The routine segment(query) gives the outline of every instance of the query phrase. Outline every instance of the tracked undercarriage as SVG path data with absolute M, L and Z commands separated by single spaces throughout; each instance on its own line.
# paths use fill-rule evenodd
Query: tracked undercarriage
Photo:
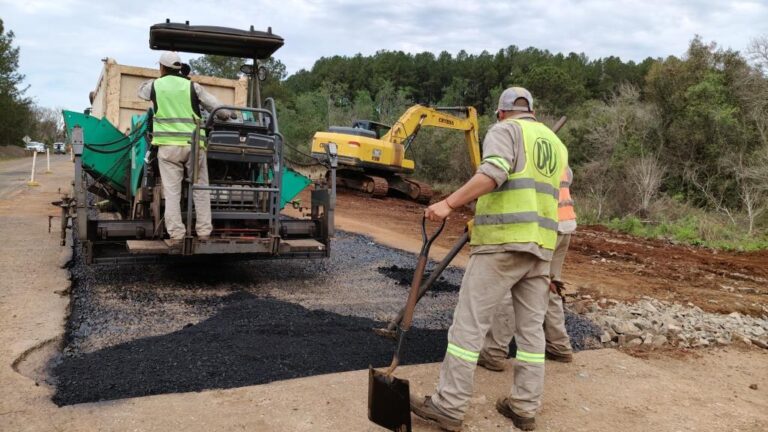
M 374 175 L 355 170 L 346 169 L 337 171 L 337 186 L 366 193 L 376 198 L 382 198 L 388 195 L 403 196 L 420 203 L 427 204 L 430 202 L 433 192 L 430 186 L 425 183 L 411 179 L 403 177 L 397 174 L 386 174 Z

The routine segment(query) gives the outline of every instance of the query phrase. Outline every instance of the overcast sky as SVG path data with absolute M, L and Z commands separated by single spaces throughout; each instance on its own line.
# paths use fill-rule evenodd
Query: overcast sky
M 30 86 L 28 93 L 39 105 L 80 110 L 86 106 L 88 92 L 94 88 L 102 66 L 100 59 L 109 56 L 126 65 L 156 67 L 159 54 L 148 49 L 148 28 L 169 18 L 175 22 L 189 21 L 193 25 L 212 25 L 265 30 L 268 26 L 285 39 L 285 46 L 275 54 L 287 66 L 289 74 L 311 66 L 320 56 L 370 54 L 382 49 L 438 53 L 444 50 L 454 54 L 463 49 L 474 55 L 485 50 L 493 53 L 512 44 L 522 47 L 532 46 L 556 52 L 582 52 L 591 58 L 616 55 L 625 60 L 683 54 L 695 33 L 726 47 L 743 51 L 751 38 L 768 33 L 768 0 L 623 1 L 619 0 L 533 0 L 457 1 L 309 0 L 251 1 L 231 0 L 185 1 L 6 0 L 0 0 L 0 15 L 7 30 L 14 30 L 21 53 L 20 68 Z M 191 56 L 182 54 L 183 61 Z

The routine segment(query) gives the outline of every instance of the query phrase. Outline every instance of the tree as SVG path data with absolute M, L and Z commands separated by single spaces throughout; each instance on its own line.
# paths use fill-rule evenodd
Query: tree
M 660 162 L 657 155 L 645 155 L 631 162 L 627 171 L 629 181 L 634 188 L 639 200 L 639 212 L 641 216 L 646 217 L 649 215 L 650 204 L 658 192 L 663 180 L 666 169 Z
M 51 144 L 55 142 L 61 142 L 65 140 L 65 127 L 61 111 L 62 110 L 36 106 L 33 110 L 35 118 L 35 131 L 34 135 L 37 140 L 47 144 Z
M 768 34 L 753 38 L 748 47 L 747 52 L 750 57 L 755 63 L 757 67 L 761 69 L 764 74 L 768 74 Z
M 213 55 L 205 55 L 196 59 L 191 59 L 189 63 L 194 74 L 221 77 L 223 78 L 236 79 L 241 75 L 240 68 L 244 63 L 251 63 L 243 59 L 239 58 Z
M 2 19 L 0 19 L 0 114 L 0 144 L 6 144 L 23 145 L 22 137 L 32 133 L 33 119 L 30 100 L 24 96 L 26 89 L 21 87 L 24 77 L 18 70 L 19 48 L 13 46 L 14 35 L 13 31 L 5 31 Z

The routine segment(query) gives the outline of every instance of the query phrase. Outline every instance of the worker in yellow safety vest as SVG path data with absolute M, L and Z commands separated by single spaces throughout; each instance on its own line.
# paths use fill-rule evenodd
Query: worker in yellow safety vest
M 543 324 L 548 302 L 550 264 L 557 241 L 559 184 L 568 159 L 567 151 L 557 136 L 534 117 L 532 95 L 521 87 L 510 87 L 500 95 L 497 113 L 498 122 L 487 132 L 483 145 L 483 160 L 475 175 L 464 185 L 445 199 L 430 206 L 424 214 L 432 221 L 444 220 L 454 209 L 477 199 L 474 223 L 471 233 L 471 250 L 452 324 L 448 332 L 448 345 L 435 394 L 424 397 L 412 396 L 411 411 L 418 416 L 438 423 L 440 427 L 453 431 L 460 430 L 473 389 L 474 371 L 495 311 L 507 293 L 511 294 L 514 309 L 518 348 L 514 370 L 514 381 L 510 394 L 496 401 L 496 409 L 522 430 L 533 430 L 543 391 L 545 347 Z
M 222 104 L 199 84 L 192 82 L 181 73 L 183 64 L 176 52 L 163 52 L 159 60 L 160 78 L 143 82 L 139 88 L 138 94 L 140 98 L 152 101 L 154 109 L 152 132 L 152 145 L 158 146 L 157 156 L 165 201 L 164 222 L 170 238 L 168 242 L 172 246 L 179 246 L 187 232 L 181 216 L 181 194 L 185 167 L 187 172 L 187 178 L 191 177 L 193 163 L 190 159 L 192 134 L 196 127 L 195 122 L 201 119 L 200 106 L 209 112 Z M 193 196 L 195 215 L 195 231 L 199 239 L 205 240 L 210 236 L 212 229 L 210 202 L 210 192 L 206 190 L 195 190 Z M 205 132 L 201 130 L 198 168 L 197 185 L 208 185 L 207 159 L 204 145 Z M 219 110 L 216 115 L 224 120 L 230 116 L 229 111 Z
M 558 210 L 558 233 L 556 245 L 550 267 L 550 289 L 548 306 L 544 321 L 544 330 L 546 342 L 545 358 L 550 360 L 568 363 L 573 361 L 573 351 L 565 325 L 562 292 L 564 288 L 562 277 L 562 270 L 572 234 L 576 228 L 576 216 L 570 190 L 573 179 L 573 172 L 568 166 L 561 177 Z M 498 306 L 490 329 L 487 334 L 483 348 L 478 359 L 478 365 L 492 371 L 502 371 L 506 369 L 506 360 L 508 356 L 509 345 L 514 336 L 515 328 L 515 317 L 513 304 L 511 296 L 506 296 L 503 302 Z

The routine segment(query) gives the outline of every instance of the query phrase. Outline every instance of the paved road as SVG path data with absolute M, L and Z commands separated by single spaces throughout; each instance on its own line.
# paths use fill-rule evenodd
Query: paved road
M 32 159 L 31 157 L 20 158 L 0 161 L 0 199 L 9 199 L 15 196 L 21 191 L 29 187 L 27 183 L 30 179 Z M 51 166 L 52 170 L 59 170 L 66 169 L 66 164 L 71 163 L 68 155 L 51 155 Z M 41 183 L 46 180 L 46 166 L 45 155 L 38 155 L 36 170 L 36 182 Z M 62 183 L 61 187 L 67 186 Z

